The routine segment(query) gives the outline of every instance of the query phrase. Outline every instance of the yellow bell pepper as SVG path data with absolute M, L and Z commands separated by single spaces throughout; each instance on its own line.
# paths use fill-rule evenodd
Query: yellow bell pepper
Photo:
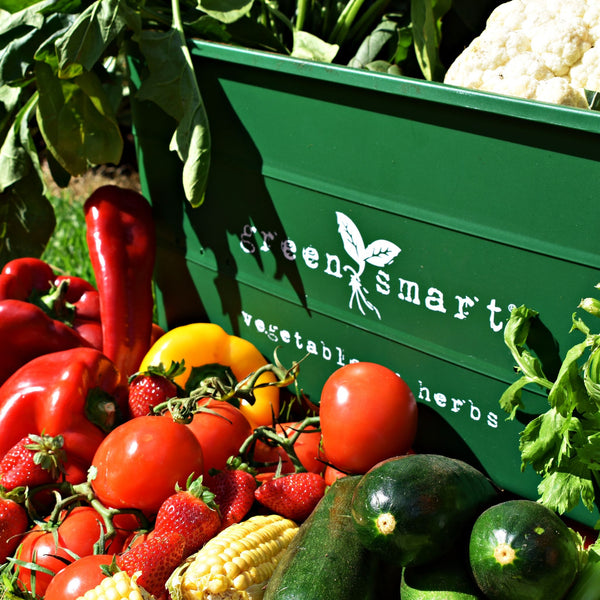
M 238 382 L 268 363 L 258 349 L 250 342 L 237 336 L 228 334 L 224 329 L 214 323 L 193 323 L 175 328 L 167 332 L 156 341 L 142 360 L 139 370 L 144 371 L 151 365 L 158 366 L 161 362 L 167 369 L 173 361 L 180 362 L 184 361 L 185 370 L 174 379 L 177 384 L 184 388 L 193 368 L 213 364 L 218 364 L 230 368 Z M 279 416 L 279 390 L 277 386 L 266 386 L 255 390 L 254 394 L 255 400 L 253 405 L 243 399 L 240 404 L 240 409 L 253 427 L 264 425 L 272 425 L 273 415 Z M 257 379 L 257 384 L 261 384 L 278 381 L 273 373 L 265 372 Z

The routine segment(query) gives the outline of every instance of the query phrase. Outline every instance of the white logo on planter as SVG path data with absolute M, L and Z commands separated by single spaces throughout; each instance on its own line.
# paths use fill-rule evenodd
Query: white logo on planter
M 500 306 L 495 298 L 491 298 L 487 303 L 472 293 L 455 293 L 451 295 L 432 285 L 422 288 L 420 282 L 397 274 L 393 276 L 384 268 L 392 263 L 401 250 L 396 244 L 384 239 L 378 239 L 367 244 L 355 223 L 344 213 L 337 211 L 336 216 L 338 229 L 345 253 L 355 264 L 342 264 L 342 260 L 337 253 L 324 252 L 310 244 L 299 246 L 294 239 L 286 238 L 279 241 L 280 231 L 261 230 L 249 223 L 244 225 L 240 234 L 240 249 L 247 254 L 279 252 L 281 257 L 290 262 L 295 262 L 300 258 L 303 265 L 312 270 L 322 269 L 322 274 L 342 280 L 348 272 L 350 291 L 349 309 L 358 309 L 365 317 L 369 311 L 382 321 L 381 312 L 372 300 L 374 296 L 393 297 L 395 284 L 395 297 L 403 302 L 422 307 L 433 313 L 447 314 L 459 321 L 464 321 L 473 315 L 487 314 L 488 327 L 496 334 L 502 332 L 505 323 L 502 317 L 510 315 L 512 305 Z M 373 289 L 367 289 L 363 284 L 363 279 L 367 279 L 366 270 L 368 264 L 376 267 Z M 372 291 L 373 296 L 366 298 Z
M 344 266 L 342 270 L 351 272 L 349 284 L 352 290 L 348 308 L 352 308 L 355 301 L 360 312 L 365 316 L 365 308 L 374 312 L 381 321 L 380 312 L 374 304 L 367 299 L 368 290 L 362 285 L 361 277 L 367 263 L 379 267 L 383 267 L 391 263 L 401 250 L 397 245 L 387 240 L 379 239 L 372 242 L 365 246 L 361 233 L 353 221 L 346 215 L 340 212 L 336 212 L 339 233 L 342 239 L 344 249 L 350 258 L 358 264 L 356 269 L 349 265 Z

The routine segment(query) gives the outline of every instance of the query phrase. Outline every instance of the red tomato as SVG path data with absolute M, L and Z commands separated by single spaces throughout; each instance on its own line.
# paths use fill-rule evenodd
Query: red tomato
M 101 565 L 110 565 L 114 556 L 105 554 L 97 555 L 92 554 L 84 557 L 82 557 L 68 565 L 54 576 L 47 588 L 45 593 L 44 600 L 75 600 L 98 585 L 107 575 L 102 574 Z
M 198 476 L 203 472 L 203 457 L 201 445 L 189 428 L 168 418 L 153 416 L 142 416 L 127 421 L 111 431 L 99 446 L 92 461 L 92 466 L 97 471 L 92 483 L 94 491 L 103 504 L 118 508 L 136 508 L 150 516 L 155 514 L 164 500 L 174 492 L 177 485 L 184 487 L 190 474 Z
M 201 403 L 206 408 L 218 414 L 217 415 L 206 412 L 202 412 L 195 414 L 192 421 L 188 426 L 199 441 L 202 448 L 204 463 L 204 476 L 207 476 L 211 468 L 221 470 L 225 469 L 227 459 L 231 456 L 238 455 L 239 449 L 243 443 L 252 433 L 252 428 L 249 421 L 241 411 L 230 403 L 217 400 L 207 399 Z
M 363 362 L 349 364 L 336 370 L 324 384 L 321 395 L 320 410 L 323 450 L 329 463 L 342 471 L 354 473 L 364 473 L 381 460 L 406 453 L 412 446 L 417 430 L 418 409 L 414 396 L 407 384 L 393 371 L 379 364 Z
M 326 485 L 329 486 L 331 485 L 338 479 L 346 476 L 347 474 L 341 471 L 330 465 L 328 465 L 324 472 L 324 477 Z
M 113 525 L 116 531 L 113 541 L 121 547 L 126 548 L 127 544 L 134 536 L 139 534 L 139 531 L 142 524 L 134 514 L 130 513 L 122 513 L 120 514 L 116 514 L 113 518 Z
M 100 539 L 103 529 L 102 520 L 95 509 L 86 506 L 75 508 L 67 515 L 59 526 L 57 532 L 57 545 L 53 532 L 44 531 L 38 524 L 24 537 L 21 548 L 16 556 L 20 561 L 33 562 L 40 566 L 48 569 L 56 574 L 74 560 L 73 556 L 83 557 L 94 553 L 94 544 Z M 19 567 L 19 580 L 30 592 L 35 582 L 35 594 L 43 596 L 54 575 L 37 570 L 34 577 L 31 570 L 23 567 Z M 119 537 L 110 541 L 108 550 L 111 554 L 121 552 L 123 539 Z
M 317 427 L 309 426 L 302 431 L 294 444 L 294 449 L 299 460 L 307 471 L 322 474 L 325 468 L 323 456 L 320 448 L 321 434 Z M 294 472 L 294 467 L 283 448 L 269 445 L 259 440 L 255 446 L 254 459 L 259 462 L 268 463 L 273 463 L 272 467 L 263 470 L 269 471 L 276 469 L 280 457 L 282 462 L 282 473 Z M 300 422 L 289 422 L 276 425 L 276 431 L 281 435 L 285 433 L 289 438 L 293 435 Z

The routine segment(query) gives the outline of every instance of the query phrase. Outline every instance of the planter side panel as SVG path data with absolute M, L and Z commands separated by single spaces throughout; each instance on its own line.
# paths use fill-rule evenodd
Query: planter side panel
M 197 74 L 210 121 L 213 151 L 209 186 L 204 206 L 191 210 L 182 196 L 178 158 L 167 150 L 173 125 L 150 104 L 135 103 L 134 110 L 142 180 L 158 217 L 160 245 L 156 276 L 163 324 L 169 327 L 206 318 L 254 342 L 269 358 L 277 346 L 284 364 L 308 355 L 300 380 L 307 394 L 317 401 L 322 382 L 339 366 L 353 360 L 379 361 L 402 374 L 421 403 L 420 442 L 428 448 L 466 458 L 486 470 L 499 486 L 533 498 L 537 479 L 520 473 L 518 435 L 523 423 L 546 404 L 533 390 L 526 397 L 529 414 L 507 423 L 497 401 L 514 378 L 512 359 L 501 335 L 512 306 L 525 304 L 538 311 L 563 348 L 578 341 L 569 333 L 571 313 L 600 280 L 596 236 L 600 215 L 595 188 L 600 178 L 599 116 L 584 112 L 467 93 L 440 86 L 279 59 L 255 53 L 224 50 L 224 59 L 212 45 L 196 45 Z M 583 513 L 575 517 L 591 523 L 597 518 Z

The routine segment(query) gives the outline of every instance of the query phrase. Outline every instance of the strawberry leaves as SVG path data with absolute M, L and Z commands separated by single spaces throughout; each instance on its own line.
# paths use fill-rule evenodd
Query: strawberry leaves
M 8 451 L 0 461 L 0 483 L 5 490 L 12 490 L 19 487 L 29 487 L 41 485 L 58 480 L 64 470 L 64 463 L 66 459 L 66 454 L 63 448 L 64 440 L 63 436 L 54 436 L 29 434 L 23 438 Z
M 532 383 L 547 395 L 548 409 L 530 420 L 520 434 L 519 446 L 523 471 L 529 464 L 541 477 L 538 489 L 541 503 L 561 514 L 571 511 L 581 502 L 591 512 L 598 503 L 597 493 L 600 481 L 600 333 L 593 333 L 582 319 L 573 313 L 571 332 L 578 332 L 584 336 L 583 340 L 576 343 L 567 351 L 555 376 L 548 377 L 547 368 L 541 359 L 542 351 L 534 347 L 534 330 L 540 326 L 538 312 L 522 306 L 514 309 L 505 329 L 505 342 L 517 363 L 516 370 L 521 376 L 502 394 L 500 405 L 509 415 L 508 419 L 515 419 L 520 411 L 526 410 L 521 392 Z M 597 300 L 586 298 L 578 306 L 590 315 L 599 316 Z

